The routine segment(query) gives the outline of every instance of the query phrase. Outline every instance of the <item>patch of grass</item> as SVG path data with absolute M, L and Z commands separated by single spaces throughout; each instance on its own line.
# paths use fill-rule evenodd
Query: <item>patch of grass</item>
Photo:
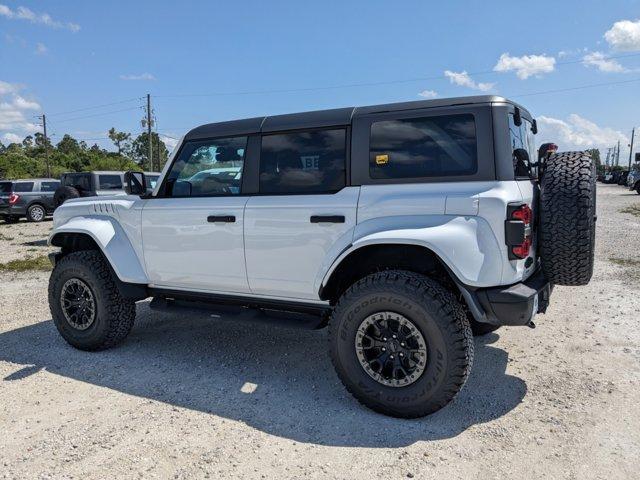
M 6 263 L 0 263 L 0 271 L 15 271 L 19 272 L 28 271 L 51 271 L 52 266 L 47 256 L 39 256 L 37 257 L 31 257 L 23 259 L 13 260 Z
M 621 213 L 625 213 L 630 214 L 637 217 L 640 217 L 640 204 L 636 205 L 634 205 L 627 207 L 626 207 L 620 210 Z
M 636 259 L 626 259 L 622 258 L 610 257 L 610 261 L 615 264 L 626 267 L 633 268 L 640 267 L 640 260 Z

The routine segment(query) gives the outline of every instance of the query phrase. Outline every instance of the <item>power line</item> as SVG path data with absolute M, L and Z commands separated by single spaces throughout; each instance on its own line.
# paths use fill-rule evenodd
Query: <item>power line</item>
M 606 86 L 625 84 L 636 82 L 640 81 L 640 77 L 635 79 L 621 81 L 607 82 L 566 88 L 536 92 L 514 95 L 508 95 L 514 98 L 531 96 L 565 92 L 584 89 Z
M 50 118 L 52 116 L 64 115 L 67 114 L 80 112 L 89 110 L 94 109 L 102 108 L 115 105 L 123 104 L 128 102 L 141 100 L 143 97 L 134 98 L 113 102 L 105 104 L 97 105 L 71 110 L 49 114 Z
M 132 107 L 128 108 L 95 114 L 94 114 L 59 120 L 55 122 L 57 124 L 81 119 L 97 117 L 107 115 L 128 111 L 135 110 L 142 108 L 141 106 L 135 106 L 137 107 Z
M 367 86 L 377 86 L 417 82 L 419 81 L 440 80 L 449 78 L 445 74 L 425 77 L 420 77 L 374 82 L 364 82 L 345 84 L 338 84 L 326 86 L 306 87 L 301 88 L 285 89 L 253 90 L 230 92 L 219 92 L 186 94 L 154 95 L 154 98 L 172 98 L 195 97 L 224 96 L 259 95 L 260 94 L 296 93 L 337 89 L 346 88 L 353 88 Z M 478 76 L 502 73 L 492 69 L 468 73 L 469 76 Z M 640 52 L 631 54 L 603 57 L 603 60 L 612 60 L 622 58 L 635 57 L 640 56 Z M 555 63 L 556 66 L 584 63 L 583 59 Z

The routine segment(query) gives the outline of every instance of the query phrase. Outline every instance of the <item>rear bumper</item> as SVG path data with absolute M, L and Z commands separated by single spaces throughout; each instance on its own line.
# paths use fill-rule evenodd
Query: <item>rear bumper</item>
M 0 216 L 5 216 L 12 215 L 10 216 L 19 215 L 23 216 L 26 214 L 26 210 L 24 206 L 20 205 L 2 205 L 0 208 Z
M 536 313 L 544 313 L 549 303 L 553 287 L 544 276 L 539 268 L 534 274 L 522 282 L 507 286 L 479 289 L 473 293 L 485 314 L 484 322 L 496 325 L 507 325 L 514 326 L 529 325 Z

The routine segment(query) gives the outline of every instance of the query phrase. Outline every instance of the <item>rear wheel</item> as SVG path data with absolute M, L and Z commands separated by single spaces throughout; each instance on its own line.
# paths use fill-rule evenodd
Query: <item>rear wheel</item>
M 425 416 L 442 408 L 456 396 L 467 379 L 473 361 L 473 337 L 464 310 L 453 294 L 428 277 L 405 271 L 387 271 L 370 275 L 351 286 L 341 297 L 333 312 L 330 322 L 330 354 L 338 375 L 349 392 L 364 405 L 378 412 L 396 417 L 411 418 Z
M 541 181 L 540 200 L 540 216 L 539 241 L 543 272 L 548 280 L 553 284 L 578 286 L 587 284 L 590 280 L 593 272 L 595 240 L 596 198 L 595 166 L 590 156 L 583 152 L 563 152 L 551 156 L 546 162 Z
M 122 297 L 114 280 L 111 269 L 99 251 L 78 251 L 65 256 L 57 263 L 51 275 L 49 285 L 49 304 L 55 325 L 62 336 L 70 345 L 82 350 L 101 350 L 114 346 L 122 341 L 129 333 L 133 325 L 135 317 L 135 303 Z
M 44 220 L 46 214 L 45 209 L 42 205 L 38 204 L 32 204 L 27 210 L 27 220 L 31 222 L 40 222 Z

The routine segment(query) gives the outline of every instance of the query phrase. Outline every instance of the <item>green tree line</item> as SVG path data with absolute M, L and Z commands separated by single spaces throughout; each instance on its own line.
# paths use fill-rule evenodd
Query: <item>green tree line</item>
M 111 128 L 108 135 L 116 148 L 115 152 L 108 151 L 95 144 L 89 146 L 86 142 L 78 140 L 67 134 L 56 144 L 52 143 L 50 137 L 46 139 L 41 132 L 26 136 L 22 142 L 5 145 L 0 142 L 0 178 L 9 179 L 47 177 L 47 154 L 48 154 L 51 177 L 57 178 L 64 172 L 75 172 L 99 170 L 149 170 L 148 151 L 149 137 L 146 132 L 133 138 L 131 134 Z M 155 169 L 162 168 L 167 159 L 168 149 L 156 133 L 151 133 Z

